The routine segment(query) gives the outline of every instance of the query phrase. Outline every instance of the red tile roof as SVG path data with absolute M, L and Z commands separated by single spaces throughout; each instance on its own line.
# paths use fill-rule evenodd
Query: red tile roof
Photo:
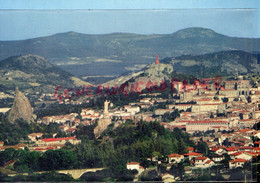
M 69 128 L 71 129 L 67 129 L 66 132 L 73 132 L 77 129 L 75 128 Z
M 212 99 L 207 98 L 203 98 L 198 100 L 196 101 L 211 101 Z
M 138 162 L 129 162 L 131 163 L 127 163 L 127 165 L 140 165 L 140 163 Z
M 173 154 L 175 153 L 168 155 L 168 157 L 181 157 L 183 155 L 177 154 Z
M 77 138 L 75 137 L 66 137 L 62 138 L 51 138 L 41 139 L 42 141 L 47 142 L 57 141 L 64 140 L 74 140 Z
M 228 151 L 237 151 L 238 149 L 238 147 L 230 147 L 228 148 L 224 148 Z
M 16 160 L 11 160 L 7 162 L 6 162 L 3 167 L 5 167 L 12 164 L 16 162 Z
M 189 147 L 188 146 L 187 151 L 193 151 L 195 149 L 193 147 Z
M 198 157 L 196 158 L 194 159 L 196 160 L 205 160 L 209 157 Z
M 234 163 L 241 162 L 245 162 L 250 160 L 240 159 L 239 157 L 238 159 L 232 160 L 229 161 L 232 162 L 236 162 Z
M 210 150 L 215 152 L 221 148 L 213 148 Z
M 233 156 L 237 156 L 243 153 L 241 152 L 237 152 L 230 155 Z
M 202 156 L 202 154 L 200 153 L 191 152 L 191 153 L 184 154 L 184 156 Z
M 211 160 L 209 160 L 205 162 L 207 163 L 205 164 L 209 164 L 211 161 Z

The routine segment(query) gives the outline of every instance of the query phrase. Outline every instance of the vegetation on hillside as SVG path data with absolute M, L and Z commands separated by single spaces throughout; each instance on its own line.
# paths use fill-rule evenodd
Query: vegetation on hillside
M 173 132 L 167 130 L 157 122 L 148 123 L 141 121 L 136 124 L 129 120 L 115 129 L 110 128 L 102 135 L 106 140 L 101 140 L 93 139 L 93 132 L 85 133 L 83 130 L 79 135 L 82 141 L 83 142 L 75 146 L 68 144 L 70 147 L 68 151 L 66 145 L 63 149 L 57 150 L 49 150 L 43 153 L 33 151 L 23 150 L 6 149 L 5 151 L 0 152 L 0 164 L 2 165 L 8 161 L 12 160 L 16 160 L 13 166 L 12 170 L 19 172 L 48 171 L 63 169 L 82 168 L 105 167 L 109 170 L 113 179 L 120 180 L 126 180 L 126 177 L 131 177 L 132 173 L 126 170 L 126 163 L 128 162 L 135 161 L 140 162 L 142 166 L 147 167 L 151 166 L 154 164 L 146 159 L 158 156 L 161 160 L 165 161 L 168 154 L 173 153 L 185 153 L 188 146 L 194 146 L 193 142 L 189 140 L 190 136 L 187 134 L 176 128 Z M 28 127 L 15 133 L 21 137 L 25 135 L 24 129 L 31 129 L 35 127 L 34 123 L 27 126 Z M 89 175 L 84 179 L 89 180 Z M 125 174 L 125 178 L 121 176 Z M 24 180 L 22 176 L 20 180 Z M 0 135 L 3 135 L 2 130 Z
M 260 62 L 259 58 L 259 54 L 248 53 L 243 51 L 231 50 L 233 51 L 224 51 L 212 53 L 209 53 L 201 55 L 183 55 L 178 57 L 172 58 L 166 58 L 160 62 L 167 63 L 171 63 L 174 69 L 179 72 L 193 75 L 199 78 L 212 77 L 219 76 L 217 75 L 223 76 L 234 75 L 236 69 L 238 70 L 239 74 L 243 74 L 253 72 L 251 73 L 255 73 L 259 72 L 259 67 Z

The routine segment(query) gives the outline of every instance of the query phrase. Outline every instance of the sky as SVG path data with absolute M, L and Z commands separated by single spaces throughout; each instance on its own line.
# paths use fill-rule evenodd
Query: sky
M 190 27 L 202 27 L 211 29 L 222 34 L 234 37 L 245 37 L 260 38 L 260 0 L 162 0 L 74 0 L 0 0 L 0 40 L 19 40 L 45 36 L 52 35 L 58 33 L 72 31 L 89 34 L 106 34 L 116 32 L 122 32 L 142 34 L 170 34 L 182 29 Z

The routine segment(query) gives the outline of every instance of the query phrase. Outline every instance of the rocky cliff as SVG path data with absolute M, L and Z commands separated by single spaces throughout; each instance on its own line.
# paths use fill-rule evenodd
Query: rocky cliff
M 170 80 L 174 71 L 174 70 L 171 64 L 166 64 L 160 63 L 158 64 L 154 63 L 149 65 L 148 65 L 143 69 L 145 70 L 134 73 L 131 73 L 125 76 L 122 76 L 116 79 L 103 84 L 103 86 L 107 86 L 107 85 L 111 86 L 118 85 L 118 86 L 123 84 L 124 83 L 128 83 L 129 85 L 130 86 L 133 83 L 143 83 L 139 86 L 140 90 L 146 89 L 145 88 L 147 83 L 150 81 L 159 85 L 162 81 Z M 129 92 L 130 90 L 130 88 L 132 87 L 129 87 Z
M 112 124 L 111 123 L 111 121 L 108 110 L 108 104 L 110 103 L 109 101 L 105 101 L 104 104 L 104 109 L 103 118 L 99 119 L 97 127 L 94 129 L 94 133 L 96 138 L 99 138 L 102 132 L 107 129 L 108 125 Z
M 29 101 L 27 97 L 17 88 L 16 89 L 16 96 L 12 107 L 8 116 L 8 118 L 9 122 L 14 123 L 16 119 L 23 119 L 29 123 L 33 120 L 33 110 Z

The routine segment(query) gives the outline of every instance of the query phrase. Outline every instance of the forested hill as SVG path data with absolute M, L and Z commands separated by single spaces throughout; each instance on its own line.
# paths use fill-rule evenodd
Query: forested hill
M 243 74 L 253 72 L 255 73 L 260 72 L 260 55 L 246 52 L 234 50 L 230 51 L 224 51 L 207 54 L 199 55 L 195 56 L 189 55 L 185 55 L 183 56 L 166 58 L 160 62 L 169 63 L 173 66 L 174 70 L 183 73 L 187 73 L 193 75 L 197 77 L 213 77 L 219 75 L 223 76 L 228 75 L 233 75 L 236 69 L 238 70 L 239 74 Z
M 259 51 L 260 45 L 260 39 L 242 38 L 229 37 L 215 32 L 213 30 L 202 28 L 187 28 L 171 34 L 162 34 L 144 35 L 124 33 L 118 33 L 98 35 L 94 35 L 82 34 L 74 32 L 61 33 L 50 36 L 18 41 L 0 41 L 0 60 L 16 55 L 33 54 L 41 56 L 48 59 L 52 63 L 60 65 L 63 68 L 75 75 L 101 75 L 113 73 L 119 75 L 130 69 L 134 69 L 133 65 L 150 64 L 155 60 L 156 54 L 160 54 L 160 58 L 170 57 L 174 57 L 186 54 L 196 55 L 228 50 L 243 50 L 248 52 Z M 109 68 L 109 73 L 107 71 Z
M 72 74 L 65 71 L 48 62 L 45 58 L 35 55 L 26 55 L 24 56 L 14 56 L 1 61 L 0 62 L 0 78 L 1 86 L 5 89 L 14 89 L 16 85 L 20 88 L 33 88 L 39 90 L 47 90 L 51 89 L 54 91 L 55 88 L 60 85 L 64 87 L 69 87 L 80 86 L 84 84 L 89 84 L 86 82 L 82 81 L 78 78 L 74 77 Z

